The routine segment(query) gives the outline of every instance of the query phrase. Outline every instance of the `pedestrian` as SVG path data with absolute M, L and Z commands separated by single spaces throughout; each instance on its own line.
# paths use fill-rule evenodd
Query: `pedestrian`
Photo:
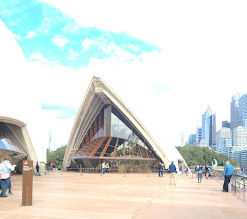
M 6 191 L 9 186 L 10 180 L 10 175 L 11 171 L 15 171 L 14 170 L 16 166 L 17 165 L 11 165 L 10 160 L 9 162 L 9 158 L 8 156 L 4 156 L 2 163 L 0 165 L 1 181 L 1 185 L 2 191 L 0 196 L 3 197 L 9 197 L 7 196 L 6 195 Z
M 201 183 L 203 176 L 202 168 L 200 169 L 199 169 L 197 173 L 198 179 L 198 183 Z
M 211 178 L 213 170 L 213 165 L 211 164 L 209 168 L 209 175 Z
M 223 173 L 224 179 L 223 190 L 221 191 L 226 192 L 228 192 L 228 185 L 230 182 L 232 175 L 234 172 L 234 168 L 230 163 L 229 161 L 226 161 Z
M 206 179 L 208 179 L 209 173 L 209 166 L 207 164 L 205 167 L 205 173 Z
M 206 174 L 205 166 L 207 165 L 203 165 L 202 168 L 202 172 L 205 176 Z
M 109 172 L 109 163 L 106 163 L 105 168 L 105 170 L 108 174 Z
M 195 167 L 195 171 L 196 173 L 199 169 L 199 165 L 198 163 Z
M 106 173 L 105 172 L 105 162 L 103 162 L 102 165 L 102 174 Z
M 40 163 L 36 162 L 36 176 L 41 176 L 39 170 L 40 166 L 39 168 L 39 164 Z
M 158 167 L 159 177 L 163 176 L 162 175 L 162 166 L 161 162 L 159 162 Z
M 188 166 L 187 168 L 186 166 L 185 171 L 186 176 L 188 176 Z
M 163 162 L 161 165 L 162 166 L 161 175 L 163 178 L 164 174 L 165 166 Z
M 174 166 L 174 162 L 173 160 L 169 166 L 169 173 L 170 173 L 169 177 L 170 185 L 172 184 L 172 179 L 175 186 L 176 184 L 175 173 L 177 173 L 176 168 L 175 164 Z
M 179 168 L 179 174 L 180 176 L 183 175 L 183 171 L 182 164 Z
M 57 170 L 56 169 L 55 163 L 54 161 L 52 165 L 53 167 L 53 171 Z
M 47 169 L 49 173 L 50 170 L 50 162 L 48 160 L 47 165 Z
M 11 178 L 11 172 L 10 174 L 10 178 L 8 188 L 9 191 L 8 192 L 9 195 L 13 195 L 12 191 Z

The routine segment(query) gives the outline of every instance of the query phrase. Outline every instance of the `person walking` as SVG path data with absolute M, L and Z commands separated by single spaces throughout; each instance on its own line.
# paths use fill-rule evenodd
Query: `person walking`
M 185 169 L 185 173 L 187 177 L 188 175 L 188 170 L 189 170 L 187 166 Z
M 14 170 L 16 166 L 17 165 L 14 165 L 12 166 L 9 160 L 8 156 L 5 156 L 3 159 L 2 163 L 0 165 L 1 181 L 1 185 L 2 191 L 0 197 L 9 197 L 7 196 L 6 196 L 6 192 L 10 182 L 10 175 L 11 171 L 15 171 Z
M 159 162 L 158 167 L 159 177 L 163 176 L 162 175 L 162 166 L 161 162 Z
M 40 163 L 36 162 L 36 176 L 41 176 L 39 170 L 40 166 L 39 168 L 39 164 Z
M 205 171 L 206 173 L 205 174 L 207 180 L 209 176 L 209 166 L 207 165 L 205 167 Z
M 109 174 L 109 163 L 106 163 L 105 167 L 105 171 Z
M 226 192 L 228 192 L 228 185 L 230 182 L 232 175 L 234 172 L 234 168 L 230 163 L 229 161 L 226 161 L 223 173 L 224 179 L 223 190 L 221 191 Z
M 105 172 L 105 162 L 103 162 L 102 165 L 102 174 L 106 173 Z
M 176 165 L 175 167 L 174 162 L 173 160 L 169 166 L 169 170 L 170 174 L 169 176 L 170 186 L 172 183 L 172 179 L 175 186 L 176 184 L 175 173 L 177 172 L 176 169 Z
M 54 161 L 52 165 L 53 166 L 53 170 L 55 173 L 56 168 L 55 163 Z
M 165 166 L 163 162 L 161 165 L 162 166 L 161 175 L 163 178 L 164 174 Z
M 179 175 L 182 176 L 183 174 L 183 169 L 182 164 L 179 168 Z
M 8 188 L 8 193 L 9 195 L 13 195 L 12 191 L 11 178 L 11 172 L 10 174 L 10 178 Z
M 198 183 L 201 183 L 203 176 L 202 169 L 199 169 L 197 173 L 198 179 Z

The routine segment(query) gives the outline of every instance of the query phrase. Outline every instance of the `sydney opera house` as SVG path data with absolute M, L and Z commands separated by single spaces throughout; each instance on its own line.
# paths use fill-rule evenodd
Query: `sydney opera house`
M 1 95 L 0 114 L 0 162 L 5 155 L 9 156 L 11 163 L 17 165 L 17 171 L 21 171 L 22 167 L 22 161 L 26 159 L 33 160 L 35 164 L 37 159 L 28 130 L 29 126 L 27 125 L 31 119 L 30 116 L 30 110 L 32 110 L 31 101 L 28 94 L 30 86 L 28 86 L 24 67 L 26 62 L 24 55 L 18 45 L 13 36 L 0 19 L 0 64 L 1 82 L 0 91 Z
M 184 160 L 175 147 L 172 148 L 162 149 L 157 143 L 146 129 L 131 111 L 115 93 L 106 84 L 100 77 L 93 77 L 88 89 L 77 114 L 65 154 L 64 159 L 64 168 L 68 169 L 73 167 L 100 168 L 102 162 L 108 162 L 112 168 L 119 170 L 125 168 L 136 169 L 153 168 L 157 167 L 158 162 L 164 163 L 167 169 L 172 159 L 178 165 L 186 165 Z

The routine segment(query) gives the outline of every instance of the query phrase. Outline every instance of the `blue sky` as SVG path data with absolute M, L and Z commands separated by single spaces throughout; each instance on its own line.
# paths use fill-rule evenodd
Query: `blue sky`
M 84 27 L 58 9 L 46 3 L 32 0 L 14 0 L 10 1 L 0 1 L 0 17 L 10 31 L 14 34 L 17 41 L 28 61 L 40 61 L 45 60 L 51 64 L 57 64 L 69 67 L 75 69 L 88 66 L 90 59 L 95 58 L 105 60 L 114 56 L 118 58 L 119 51 L 128 55 L 124 62 L 138 61 L 141 62 L 143 58 L 139 58 L 143 52 L 161 51 L 159 47 L 132 36 L 124 32 L 120 33 L 105 31 L 96 27 Z M 76 114 L 76 110 L 70 106 L 62 106 L 52 105 L 45 102 L 41 106 L 42 110 L 49 110 L 57 112 L 57 119 L 70 119 Z
M 46 3 L 32 0 L 14 0 L 10 1 L 0 1 L 0 17 L 8 28 L 15 36 L 28 61 L 38 59 L 34 54 L 40 54 L 51 63 L 64 65 L 74 68 L 87 67 L 91 58 L 96 58 L 104 60 L 110 57 L 119 55 L 115 52 L 119 50 L 126 52 L 130 56 L 125 61 L 132 61 L 137 59 L 144 52 L 151 52 L 155 50 L 160 51 L 159 47 L 139 39 L 133 37 L 126 33 L 116 33 L 102 30 L 96 27 L 83 27 L 70 17 L 61 12 L 60 10 Z

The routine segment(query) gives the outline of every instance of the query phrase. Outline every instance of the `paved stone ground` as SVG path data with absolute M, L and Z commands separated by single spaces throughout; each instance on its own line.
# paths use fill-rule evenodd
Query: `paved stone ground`
M 39 177 L 34 176 L 33 206 L 21 206 L 21 195 L 22 181 L 20 176 L 12 176 L 12 183 L 14 195 L 7 198 L 0 198 L 0 219 L 10 218 L 19 219 L 31 219 L 80 218 L 91 219 L 96 218 L 118 219 L 127 218 L 134 219 L 183 218 L 231 218 L 238 219 L 247 218 L 247 205 L 230 193 L 225 193 L 221 192 L 222 187 L 217 181 L 203 179 L 202 183 L 198 184 L 196 178 L 192 179 L 188 176 L 177 177 L 177 185 L 168 185 L 168 174 L 161 178 L 155 175 L 139 174 L 127 174 L 127 178 L 122 174 L 109 174 L 103 176 L 99 174 L 82 174 L 69 172 L 63 173 L 58 172 Z

